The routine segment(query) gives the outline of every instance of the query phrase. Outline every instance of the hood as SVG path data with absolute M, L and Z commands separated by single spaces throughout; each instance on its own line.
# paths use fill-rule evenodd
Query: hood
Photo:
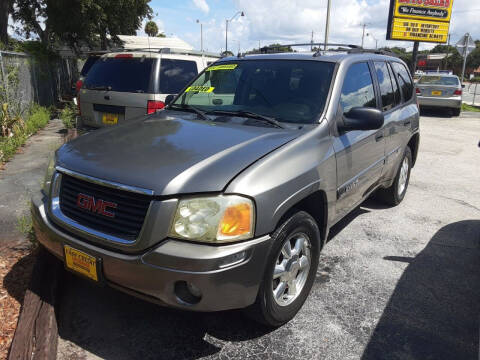
M 238 173 L 263 156 L 290 141 L 299 135 L 301 131 L 257 126 L 250 126 L 227 123 L 220 123 L 197 120 L 194 114 L 164 111 L 154 115 L 111 128 L 98 130 L 80 137 L 62 146 L 57 153 L 57 165 L 87 175 L 127 185 L 153 190 L 156 195 L 171 195 L 184 193 L 215 192 L 221 191 Z

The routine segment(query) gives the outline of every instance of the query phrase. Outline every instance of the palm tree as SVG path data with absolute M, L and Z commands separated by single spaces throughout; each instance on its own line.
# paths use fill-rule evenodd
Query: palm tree
M 145 30 L 144 28 L 146 34 L 151 37 L 155 37 L 157 35 L 158 31 L 158 27 L 154 21 L 148 21 L 145 26 Z

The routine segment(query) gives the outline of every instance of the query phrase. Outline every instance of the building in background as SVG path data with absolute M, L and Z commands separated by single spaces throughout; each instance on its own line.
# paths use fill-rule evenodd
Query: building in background
M 445 61 L 448 55 L 444 53 L 436 53 L 434 54 L 418 54 L 417 61 L 417 70 L 424 72 L 427 71 L 437 71 L 445 69 Z M 449 57 L 452 54 L 448 54 Z M 450 68 L 446 70 L 451 70 Z

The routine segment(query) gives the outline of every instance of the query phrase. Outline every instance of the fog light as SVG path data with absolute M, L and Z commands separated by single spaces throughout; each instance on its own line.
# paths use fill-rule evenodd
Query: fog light
M 191 283 L 184 281 L 177 281 L 174 285 L 174 292 L 177 298 L 177 302 L 183 305 L 194 305 L 200 302 L 202 295 L 201 291 L 198 287 Z
M 193 296 L 200 298 L 202 294 L 201 293 L 200 289 L 193 284 L 194 283 L 187 282 L 187 288 Z
M 242 251 L 228 256 L 222 259 L 219 264 L 219 267 L 222 268 L 228 267 L 242 262 L 245 260 L 247 254 L 246 251 Z

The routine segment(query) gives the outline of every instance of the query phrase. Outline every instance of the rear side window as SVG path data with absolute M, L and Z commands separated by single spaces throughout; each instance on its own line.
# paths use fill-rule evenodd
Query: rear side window
M 382 110 L 387 111 L 394 107 L 395 105 L 394 92 L 388 68 L 386 62 L 375 62 L 374 64 L 378 81 L 380 88 L 381 97 L 382 101 Z
M 392 63 L 393 72 L 397 75 L 397 76 L 399 83 L 399 85 L 402 90 L 403 95 L 405 101 L 409 101 L 412 97 L 413 93 L 413 85 L 409 72 L 404 65 L 396 62 Z
M 108 90 L 122 92 L 130 92 L 145 93 L 152 92 L 151 82 L 151 78 L 154 60 L 149 58 L 131 58 L 127 57 L 113 58 L 108 57 L 98 60 L 92 67 L 88 73 L 85 83 L 86 89 L 99 90 Z
M 419 79 L 418 84 L 433 85 L 459 85 L 459 79 L 455 77 L 435 76 L 424 76 Z
M 89 56 L 87 60 L 85 62 L 83 66 L 80 74 L 85 77 L 86 76 L 93 65 L 100 57 L 101 56 Z
M 180 92 L 198 73 L 197 65 L 196 62 L 187 60 L 167 59 L 162 59 L 160 67 L 160 84 L 159 88 L 161 94 L 175 94 Z
M 393 73 L 393 71 L 390 64 L 388 64 L 388 68 L 389 72 L 393 87 L 394 93 L 395 106 L 400 104 L 401 102 L 401 96 L 398 84 L 396 79 Z
M 344 113 L 348 113 L 352 107 L 377 107 L 372 79 L 368 63 L 361 63 L 353 64 L 349 69 L 346 75 L 342 89 L 340 102 L 343 108 Z

